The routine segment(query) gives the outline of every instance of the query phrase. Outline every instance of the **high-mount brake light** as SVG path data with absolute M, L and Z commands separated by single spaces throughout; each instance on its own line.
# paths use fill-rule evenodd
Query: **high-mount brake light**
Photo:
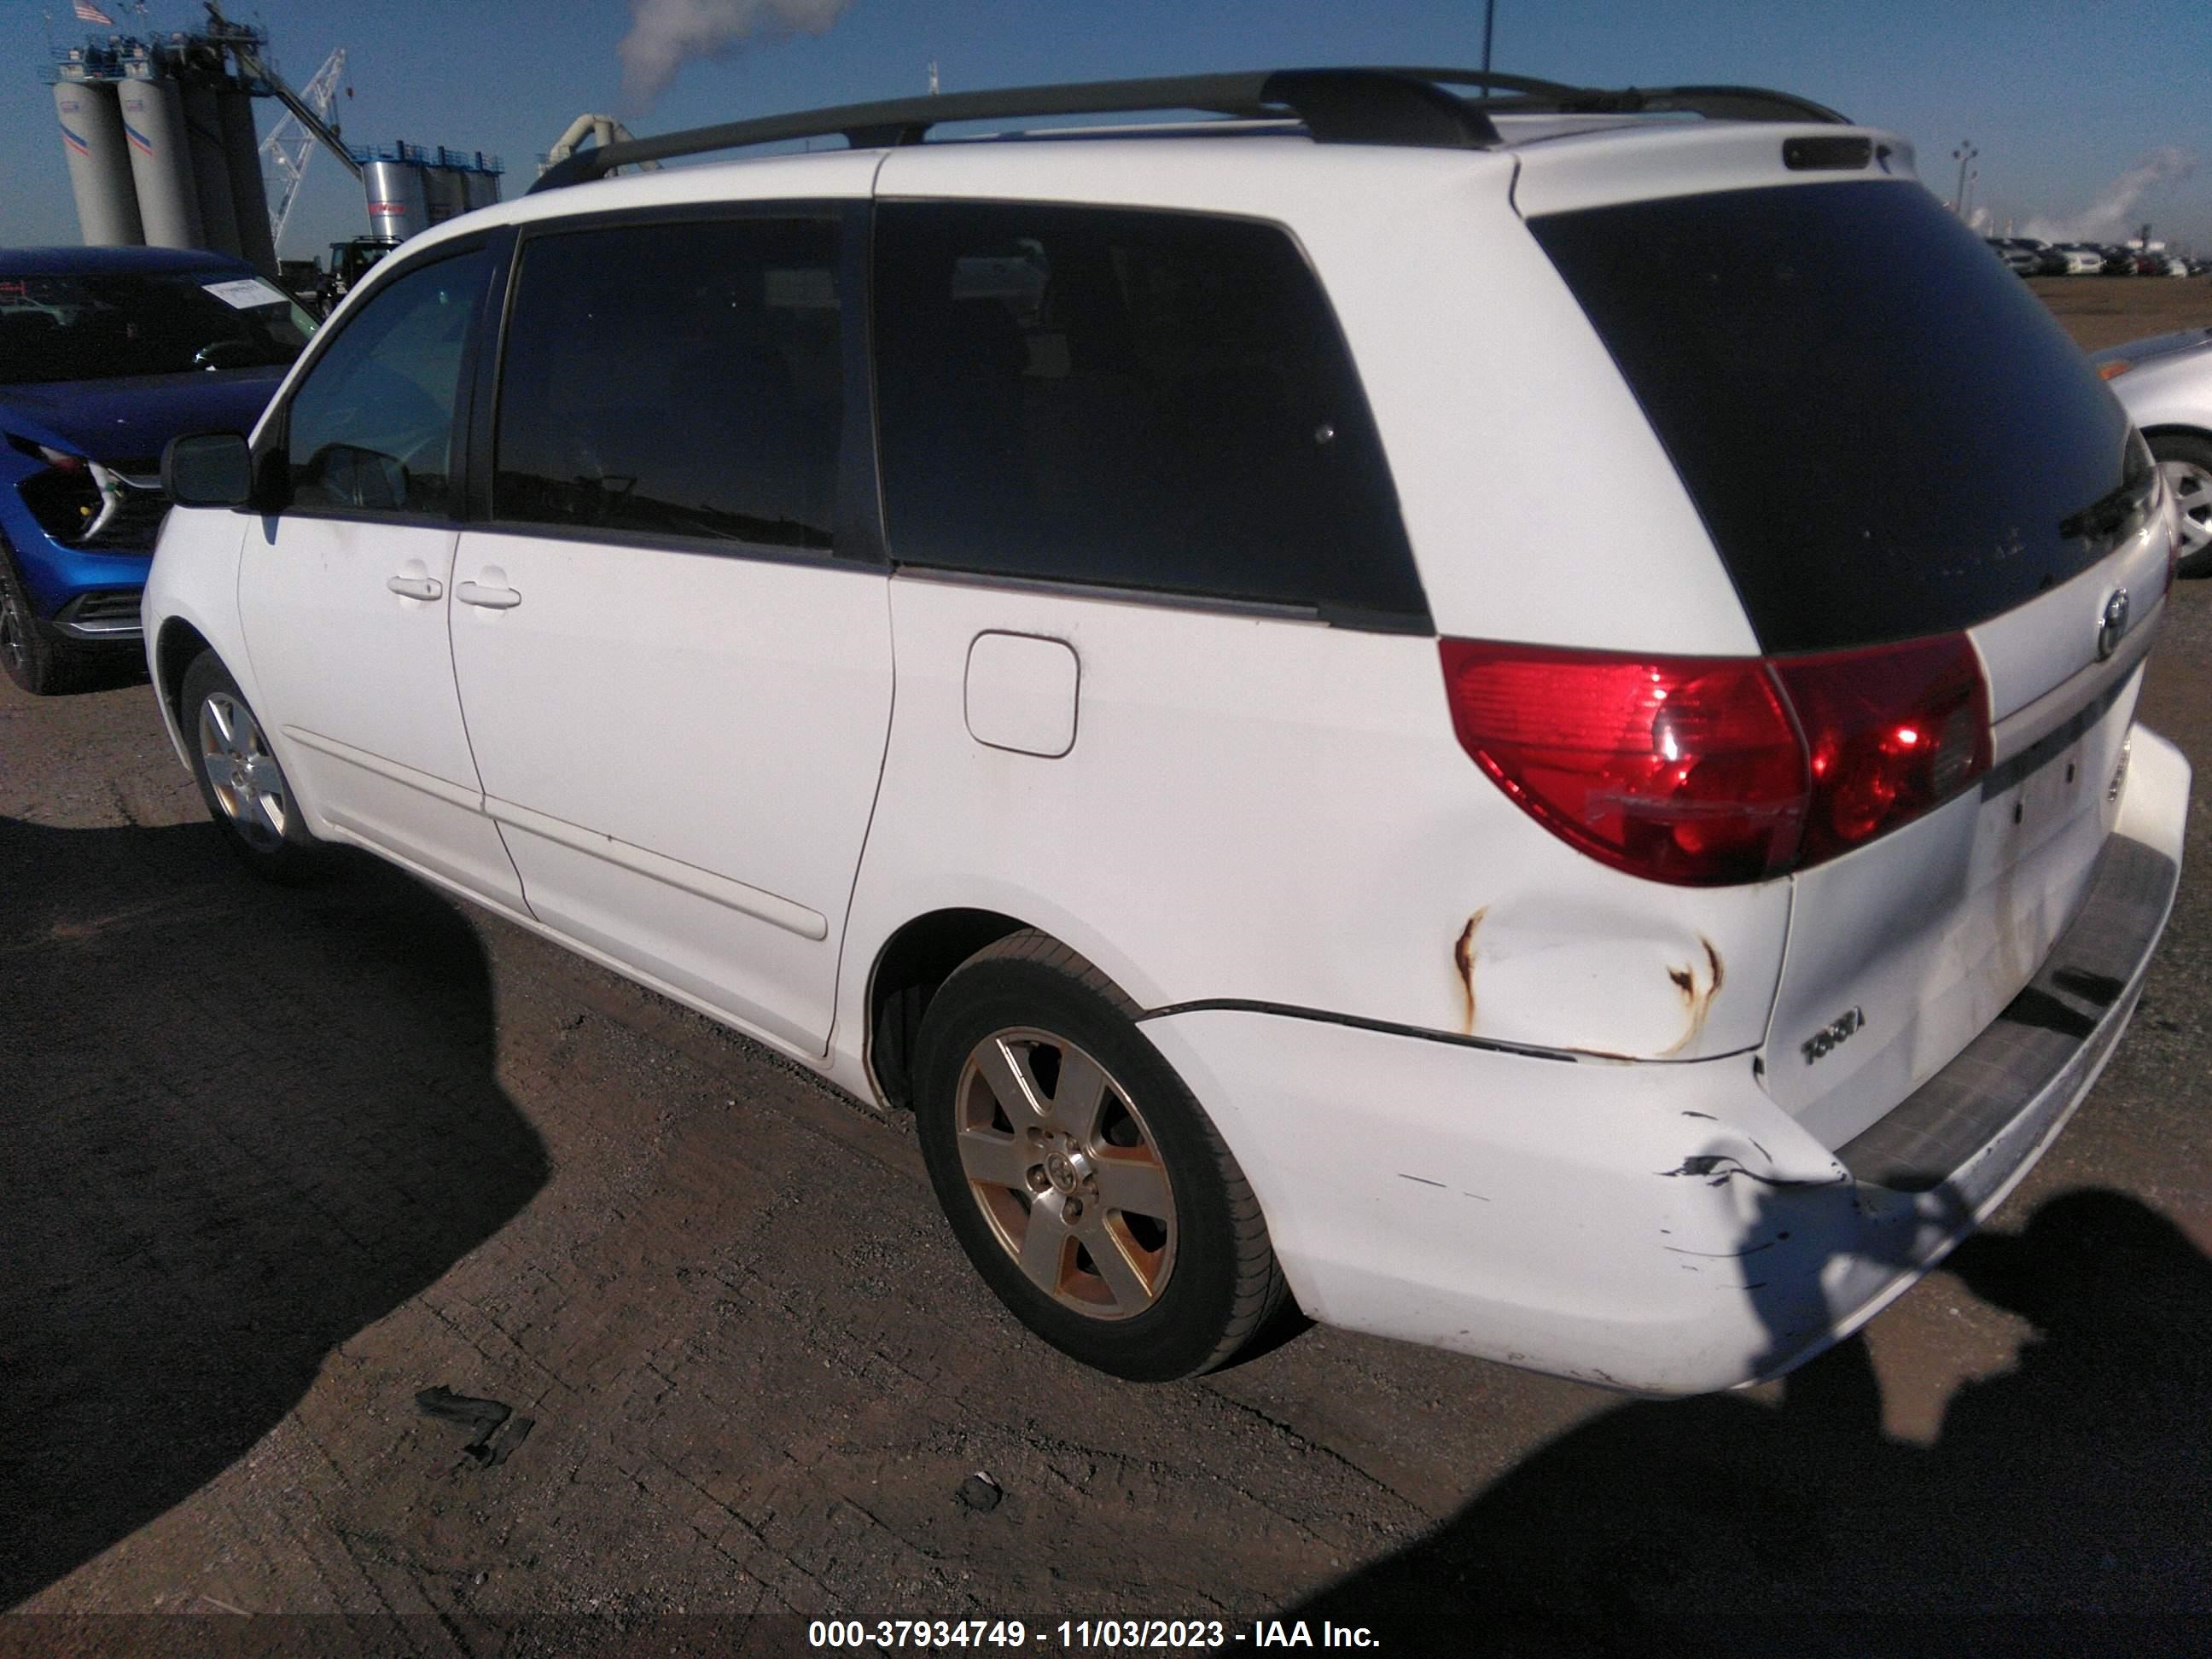
M 1513 800 L 1564 840 L 1629 873 L 1676 884 L 1717 885 L 1760 880 L 1831 858 L 1950 799 L 1990 764 L 1987 693 L 1972 641 L 1958 635 L 1898 645 L 1792 659 L 1714 659 L 1589 652 L 1445 639 L 1440 651 L 1455 727 L 1463 748 Z

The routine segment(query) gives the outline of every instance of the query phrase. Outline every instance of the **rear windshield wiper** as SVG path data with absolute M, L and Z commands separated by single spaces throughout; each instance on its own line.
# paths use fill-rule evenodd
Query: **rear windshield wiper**
M 2154 489 L 2156 474 L 2147 449 L 2139 436 L 2131 433 L 2124 456 L 2123 481 L 2114 489 L 2060 521 L 2059 534 L 2068 540 L 2091 536 L 2115 543 L 2138 530 Z

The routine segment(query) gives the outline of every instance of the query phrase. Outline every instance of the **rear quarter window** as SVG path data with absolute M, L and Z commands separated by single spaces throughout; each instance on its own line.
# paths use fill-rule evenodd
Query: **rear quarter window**
M 2064 526 L 2127 481 L 2128 421 L 2046 308 L 1984 245 L 1917 185 L 1898 179 L 1747 189 L 1534 217 L 1529 225 L 1608 348 L 1703 515 L 1764 650 L 1784 653 L 1875 643 L 1973 626 L 2068 579 L 2109 550 L 2110 539 Z M 1622 556 L 1634 557 L 1633 519 L 1623 525 Z
M 1343 338 L 1303 253 L 1280 228 L 1243 220 L 1054 205 L 887 203 L 878 210 L 874 293 L 882 465 L 890 549 L 898 562 L 1139 590 L 1283 603 L 1347 622 L 1425 626 L 1425 608 L 1378 439 Z

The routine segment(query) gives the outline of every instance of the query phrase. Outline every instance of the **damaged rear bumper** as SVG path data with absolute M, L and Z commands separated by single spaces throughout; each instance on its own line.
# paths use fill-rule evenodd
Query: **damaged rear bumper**
M 1846 1146 L 1827 1150 L 1765 1096 L 1745 1056 L 1675 1065 L 1553 1058 L 1246 1009 L 1205 1008 L 1148 1018 L 1142 1026 L 1212 1116 L 1254 1185 L 1293 1291 L 1315 1319 L 1638 1392 L 1675 1395 L 1730 1388 L 1781 1374 L 1856 1329 L 1928 1271 L 2021 1180 L 2094 1084 L 2130 1017 L 2177 887 L 2190 768 L 2173 745 L 2138 728 L 2121 813 L 2078 915 L 2027 992 L 1952 1063 Z

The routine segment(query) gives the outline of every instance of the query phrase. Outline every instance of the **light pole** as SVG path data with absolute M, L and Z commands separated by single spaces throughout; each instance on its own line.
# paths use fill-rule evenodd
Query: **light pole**
M 1954 157 L 1960 164 L 1959 186 L 1954 203 L 1956 214 L 1963 222 L 1966 216 L 1966 198 L 1968 165 L 1980 154 L 1969 141 L 1962 139 L 1960 146 L 1953 152 Z
M 1486 74 L 1490 72 L 1492 66 L 1492 27 L 1494 20 L 1495 0 L 1486 0 L 1485 25 L 1481 70 Z

